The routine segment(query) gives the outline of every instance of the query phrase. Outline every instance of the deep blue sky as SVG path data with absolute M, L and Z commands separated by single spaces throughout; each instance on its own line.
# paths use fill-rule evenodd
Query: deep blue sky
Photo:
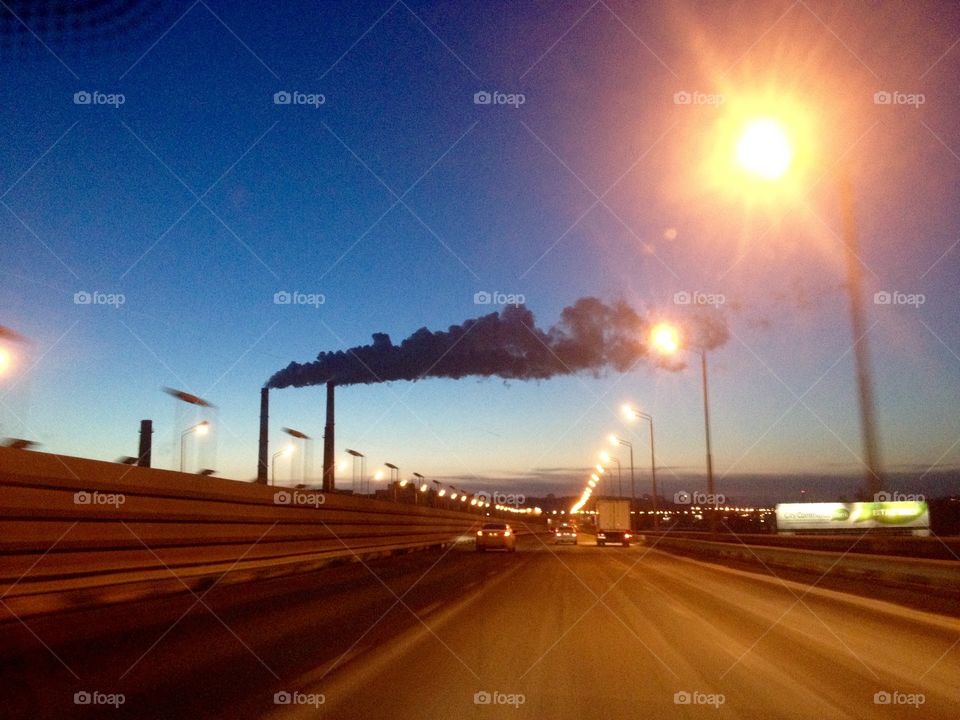
M 149 416 L 157 425 L 157 465 L 176 463 L 174 433 L 191 422 L 159 388 L 173 385 L 207 397 L 219 407 L 201 461 L 228 477 L 249 478 L 255 472 L 258 389 L 275 370 L 323 351 L 365 343 L 378 330 L 397 341 L 422 325 L 439 329 L 492 309 L 472 301 L 479 290 L 521 293 L 544 327 L 579 297 L 623 298 L 652 317 L 683 316 L 673 299 L 680 290 L 722 294 L 732 339 L 710 357 L 717 473 L 856 473 L 860 448 L 835 186 L 839 159 L 855 179 L 884 465 L 920 475 L 932 466 L 954 468 L 960 459 L 960 316 L 958 312 L 960 148 L 960 11 L 950 3 L 670 3 L 671 10 L 616 1 L 554 3 L 282 3 L 276 9 L 214 1 L 182 5 L 134 40 L 84 50 L 52 39 L 2 67 L 0 322 L 32 339 L 12 374 L 0 381 L 2 435 L 26 435 L 52 451 L 109 459 L 135 453 L 138 421 Z M 625 431 L 617 408 L 628 399 L 657 416 L 659 462 L 683 474 L 703 468 L 700 381 L 693 369 L 670 372 L 642 364 L 628 376 L 570 377 L 538 383 L 461 380 L 344 388 L 339 395 L 337 445 L 367 452 L 372 470 L 385 460 L 430 476 L 466 476 L 461 485 L 532 488 L 541 480 L 576 493 L 583 473 L 611 431 Z M 764 96 L 769 109 L 808 118 L 815 131 L 804 196 L 750 204 L 732 184 L 720 188 L 703 180 L 711 130 L 740 100 Z M 322 433 L 322 389 L 273 392 L 273 447 L 283 424 Z M 921 307 L 874 305 L 873 295 L 882 290 L 925 294 Z M 81 90 L 124 94 L 122 107 L 75 105 L 72 95 Z M 285 290 L 324 294 L 322 307 L 275 305 L 274 293 Z M 273 104 L 279 90 L 324 94 L 320 108 Z M 521 107 L 475 105 L 474 92 L 524 93 Z M 79 291 L 124 294 L 122 308 L 74 304 Z M 673 95 L 680 91 L 725 95 L 724 105 L 677 105 Z M 874 104 L 877 91 L 924 94 L 921 106 Z

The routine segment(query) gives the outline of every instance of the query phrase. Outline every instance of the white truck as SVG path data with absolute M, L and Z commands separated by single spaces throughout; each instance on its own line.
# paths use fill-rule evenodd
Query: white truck
M 598 546 L 602 547 L 609 543 L 614 543 L 629 547 L 632 534 L 632 528 L 630 508 L 630 501 L 626 499 L 601 499 L 596 499 L 596 526 L 597 530 L 596 541 Z

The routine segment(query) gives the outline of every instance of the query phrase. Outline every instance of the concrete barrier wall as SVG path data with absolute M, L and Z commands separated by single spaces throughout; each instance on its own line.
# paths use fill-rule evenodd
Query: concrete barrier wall
M 211 585 L 313 570 L 335 561 L 353 560 L 449 544 L 472 534 L 487 517 L 478 512 L 460 512 L 331 493 L 277 487 L 0 447 L 0 598 L 16 616 L 21 617 L 207 587 Z

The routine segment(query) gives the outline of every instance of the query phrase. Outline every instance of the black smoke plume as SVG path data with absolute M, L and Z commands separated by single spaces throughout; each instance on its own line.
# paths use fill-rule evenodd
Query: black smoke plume
M 587 372 L 597 375 L 607 370 L 626 372 L 649 353 L 646 344 L 650 321 L 621 300 L 611 305 L 589 296 L 563 309 L 560 321 L 548 330 L 537 329 L 533 313 L 523 305 L 513 306 L 436 332 L 422 327 L 396 346 L 385 333 L 374 333 L 372 344 L 341 351 L 321 352 L 315 361 L 304 363 L 293 362 L 273 375 L 266 384 L 269 388 L 300 387 L 331 382 L 340 385 L 419 379 L 426 377 L 459 378 L 474 376 L 524 380 Z M 709 349 L 724 343 L 727 338 L 726 324 L 720 315 L 697 318 L 695 335 Z

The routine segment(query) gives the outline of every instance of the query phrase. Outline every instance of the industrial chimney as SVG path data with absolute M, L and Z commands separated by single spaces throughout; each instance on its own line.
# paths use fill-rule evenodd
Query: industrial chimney
M 335 487 L 335 468 L 334 417 L 335 386 L 333 382 L 326 382 L 327 391 L 326 406 L 326 423 L 324 433 L 324 447 L 322 487 L 325 492 L 333 492 Z
M 141 420 L 139 440 L 139 449 L 137 462 L 138 466 L 150 468 L 152 459 L 152 435 L 153 431 L 152 424 L 152 420 L 145 419 Z
M 257 483 L 263 484 L 267 484 L 268 476 L 268 465 L 269 409 L 269 388 L 263 387 L 261 391 L 259 447 L 257 473 Z

